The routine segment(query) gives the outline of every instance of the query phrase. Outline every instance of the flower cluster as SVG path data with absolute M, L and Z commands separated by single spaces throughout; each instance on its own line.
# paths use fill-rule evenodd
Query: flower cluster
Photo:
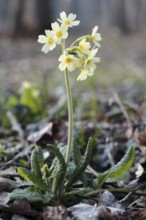
M 60 15 L 60 19 L 58 19 L 58 22 L 55 22 L 51 24 L 52 30 L 45 30 L 45 35 L 40 35 L 38 39 L 38 42 L 45 45 L 41 48 L 44 53 L 47 53 L 55 48 L 57 44 L 61 44 L 62 46 L 62 53 L 58 60 L 60 61 L 59 68 L 62 72 L 63 71 L 67 70 L 71 72 L 75 70 L 77 68 L 79 68 L 80 72 L 79 76 L 78 76 L 77 80 L 85 80 L 88 76 L 92 76 L 94 74 L 96 67 L 96 63 L 100 62 L 100 58 L 96 56 L 99 46 L 100 48 L 101 35 L 96 31 L 98 31 L 98 27 L 96 25 L 93 29 L 91 35 L 89 35 L 83 36 L 75 40 L 70 47 L 66 48 L 63 47 L 65 39 L 68 37 L 68 30 L 70 27 L 77 26 L 80 22 L 74 19 L 76 19 L 76 15 L 71 13 L 67 16 L 65 12 L 61 12 Z

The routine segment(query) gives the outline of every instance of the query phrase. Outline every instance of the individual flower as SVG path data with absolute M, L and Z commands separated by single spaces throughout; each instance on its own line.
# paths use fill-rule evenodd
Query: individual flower
M 86 41 L 86 39 L 82 39 L 79 43 L 79 48 L 82 52 L 82 53 L 87 54 L 91 51 L 89 50 L 91 46 L 89 42 Z
M 98 49 L 94 49 L 90 51 L 90 53 L 85 61 L 84 66 L 84 68 L 89 70 L 93 69 L 94 71 L 96 68 L 96 64 L 94 64 L 100 62 L 100 58 L 99 57 L 95 57 L 96 53 L 97 53 Z
M 94 63 L 100 62 L 100 58 L 99 57 L 95 57 L 96 53 L 97 53 L 98 49 L 94 49 L 90 51 L 90 53 L 85 61 L 83 65 L 83 69 L 82 67 L 81 72 L 79 75 L 77 79 L 78 81 L 81 80 L 79 81 L 85 80 L 88 76 L 92 76 L 94 73 L 95 68 L 96 70 L 96 64 Z
M 94 69 L 89 69 L 91 70 L 86 69 L 82 69 L 82 70 L 77 79 L 79 81 L 80 80 L 81 81 L 85 80 L 88 76 L 92 76 L 94 73 Z
M 62 63 L 59 64 L 59 68 L 62 72 L 63 71 L 67 68 L 70 72 L 74 70 L 75 70 L 75 69 L 77 66 L 78 60 L 75 56 L 68 54 L 66 55 L 65 53 L 63 54 L 59 57 L 59 61 Z
M 71 27 L 76 26 L 81 22 L 77 20 L 75 20 L 76 16 L 75 14 L 71 13 L 67 16 L 65 12 L 64 11 L 60 13 L 60 18 L 62 18 L 57 20 L 68 27 Z
M 100 42 L 102 38 L 101 37 L 100 33 L 96 32 L 98 31 L 98 26 L 95 26 L 92 31 L 92 33 L 90 37 L 90 38 L 97 47 L 100 47 L 99 40 Z
M 62 24 L 60 25 L 56 22 L 52 23 L 51 25 L 54 32 L 55 36 L 56 39 L 58 44 L 60 43 L 62 39 L 66 39 L 68 36 L 67 28 L 68 30 L 67 26 L 66 26 Z
M 47 52 L 51 51 L 56 47 L 56 43 L 55 36 L 54 32 L 49 30 L 45 30 L 46 37 L 45 35 L 39 35 L 38 40 L 39 43 L 44 44 L 43 48 L 42 46 L 42 51 L 45 53 L 49 53 Z

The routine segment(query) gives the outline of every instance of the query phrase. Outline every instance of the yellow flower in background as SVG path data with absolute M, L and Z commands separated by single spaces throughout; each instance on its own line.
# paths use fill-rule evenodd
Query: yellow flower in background
M 74 19 L 76 19 L 76 15 L 72 13 L 71 13 L 67 16 L 65 12 L 64 11 L 60 13 L 60 18 L 62 18 L 57 20 L 68 27 L 71 27 L 79 25 L 80 21 L 76 20 Z
M 39 35 L 38 40 L 39 44 L 40 43 L 45 45 L 42 47 L 42 52 L 47 53 L 50 51 L 51 51 L 56 47 L 56 43 L 55 36 L 54 32 L 49 30 L 45 30 L 46 37 L 45 35 Z
M 89 50 L 91 47 L 90 43 L 85 40 L 87 39 L 84 39 L 79 42 L 79 47 L 81 51 L 85 54 L 87 54 L 91 51 Z
M 69 55 L 64 54 L 59 57 L 59 61 L 62 63 L 59 64 L 59 68 L 62 72 L 63 71 L 67 68 L 71 73 L 77 66 L 78 60 L 75 56 L 68 54 Z
M 66 39 L 68 37 L 68 33 L 67 30 L 68 30 L 67 26 L 66 26 L 62 24 L 60 25 L 56 22 L 52 23 L 51 25 L 55 35 L 56 40 L 58 44 L 62 42 L 61 41 L 62 39 Z
M 100 47 L 100 45 L 99 41 L 103 40 L 102 39 L 100 33 L 96 32 L 98 31 L 98 26 L 95 26 L 92 31 L 91 38 L 90 38 L 97 47 Z

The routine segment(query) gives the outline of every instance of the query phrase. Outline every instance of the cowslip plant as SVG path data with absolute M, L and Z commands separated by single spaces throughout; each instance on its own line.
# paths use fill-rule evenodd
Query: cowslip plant
M 38 43 L 44 44 L 42 50 L 45 54 L 53 50 L 57 45 L 61 46 L 61 54 L 59 58 L 59 69 L 64 72 L 68 105 L 68 138 L 67 145 L 63 144 L 60 144 L 56 146 L 48 144 L 48 149 L 52 151 L 55 155 L 55 158 L 50 166 L 45 162 L 42 149 L 38 146 L 35 146 L 31 158 L 31 171 L 25 168 L 18 168 L 18 172 L 24 179 L 33 183 L 33 187 L 26 189 L 24 195 L 21 189 L 13 191 L 11 194 L 11 199 L 24 197 L 31 201 L 40 201 L 44 203 L 56 204 L 56 201 L 67 203 L 69 201 L 74 200 L 74 202 L 80 198 L 79 196 L 85 195 L 98 188 L 98 189 L 102 187 L 104 182 L 108 180 L 113 180 L 122 176 L 130 169 L 134 160 L 135 151 L 133 147 L 130 148 L 122 160 L 116 165 L 109 170 L 95 178 L 93 175 L 92 179 L 85 171 L 92 155 L 93 139 L 90 137 L 83 157 L 80 152 L 80 147 L 74 135 L 73 137 L 73 112 L 72 97 L 69 79 L 69 73 L 77 69 L 79 70 L 79 74 L 77 77 L 77 81 L 82 81 L 92 76 L 95 72 L 97 63 L 101 61 L 97 54 L 100 46 L 101 36 L 97 31 L 99 27 L 95 26 L 92 31 L 91 34 L 79 37 L 67 48 L 65 42 L 68 36 L 68 29 L 77 26 L 80 22 L 76 20 L 76 15 L 71 13 L 67 16 L 65 12 L 61 12 L 58 21 L 51 24 L 53 30 L 45 30 L 45 35 L 40 35 L 38 39 Z M 78 180 L 81 186 L 76 188 L 74 184 L 78 184 Z
M 69 126 L 68 133 L 68 139 L 66 159 L 66 164 L 68 164 L 70 157 L 72 140 L 73 126 L 73 113 L 72 98 L 69 80 L 69 72 L 73 71 L 77 68 L 79 69 L 80 73 L 77 80 L 85 80 L 88 76 L 92 76 L 94 74 L 96 67 L 96 63 L 100 62 L 100 58 L 96 56 L 100 46 L 99 42 L 101 41 L 101 35 L 97 32 L 98 30 L 97 26 L 94 27 L 90 35 L 83 36 L 77 39 L 72 43 L 70 47 L 66 48 L 65 45 L 65 41 L 68 36 L 68 31 L 70 27 L 77 26 L 80 22 L 76 20 L 76 15 L 71 13 L 67 16 L 65 12 L 60 12 L 60 19 L 58 19 L 59 23 L 55 22 L 51 24 L 53 30 L 46 30 L 45 33 L 47 35 L 39 35 L 38 42 L 45 45 L 42 48 L 43 53 L 47 53 L 53 50 L 57 45 L 61 45 L 62 53 L 59 58 L 60 63 L 59 65 L 59 69 L 64 72 L 65 78 L 66 88 L 68 103 Z

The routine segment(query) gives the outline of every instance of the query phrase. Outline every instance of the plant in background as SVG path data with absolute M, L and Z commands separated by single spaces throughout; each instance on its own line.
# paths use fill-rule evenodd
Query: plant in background
M 109 170 L 97 177 L 89 177 L 85 171 L 92 155 L 93 139 L 90 137 L 83 157 L 80 152 L 80 147 L 74 135 L 73 137 L 73 112 L 72 97 L 69 79 L 69 73 L 77 69 L 80 71 L 76 81 L 82 81 L 94 75 L 96 68 L 96 64 L 101 61 L 97 54 L 100 46 L 101 36 L 97 31 L 99 27 L 95 26 L 90 34 L 76 39 L 70 46 L 66 48 L 65 40 L 68 38 L 68 30 L 74 26 L 77 26 L 80 22 L 76 20 L 76 15 L 71 13 L 67 16 L 65 12 L 60 12 L 60 18 L 57 22 L 52 23 L 52 30 L 46 30 L 44 35 L 40 35 L 38 39 L 38 43 L 44 44 L 42 50 L 45 54 L 53 50 L 57 45 L 61 46 L 61 54 L 59 58 L 59 69 L 64 72 L 68 105 L 68 138 L 67 145 L 63 144 L 60 144 L 56 146 L 48 144 L 48 148 L 55 154 L 55 158 L 50 166 L 45 162 L 42 149 L 36 145 L 33 151 L 31 158 L 31 171 L 25 168 L 18 168 L 18 172 L 24 179 L 33 183 L 35 185 L 30 188 L 22 190 L 23 189 L 14 190 L 11 194 L 12 199 L 25 197 L 30 201 L 40 201 L 44 203 L 56 204 L 57 201 L 66 203 L 68 201 L 75 201 L 80 198 L 78 196 L 85 195 L 92 192 L 102 187 L 105 181 L 110 180 L 114 180 L 124 175 L 130 168 L 134 160 L 135 150 L 131 147 L 120 162 Z M 76 189 L 73 185 L 79 181 L 82 183 L 80 188 Z
M 47 111 L 47 109 L 43 107 L 45 106 L 44 98 L 43 94 L 40 89 L 36 84 L 31 83 L 27 81 L 24 81 L 21 86 L 18 90 L 19 91 L 15 92 L 12 90 L 8 91 L 5 96 L 4 94 L 2 100 L 1 117 L 0 119 L 2 124 L 4 128 L 9 128 L 10 124 L 10 121 L 8 115 L 9 110 L 17 119 L 21 125 L 25 125 L 30 122 L 39 120 L 46 115 Z
M 46 110 L 43 107 L 44 104 L 43 101 L 42 97 L 41 92 L 38 86 L 29 82 L 25 81 L 24 81 L 21 86 L 17 94 L 12 92 L 3 100 L 4 104 L 3 104 L 5 109 L 13 112 L 21 122 L 29 121 L 36 118 L 36 120 L 39 114 L 39 116 L 43 116 L 46 114 Z

